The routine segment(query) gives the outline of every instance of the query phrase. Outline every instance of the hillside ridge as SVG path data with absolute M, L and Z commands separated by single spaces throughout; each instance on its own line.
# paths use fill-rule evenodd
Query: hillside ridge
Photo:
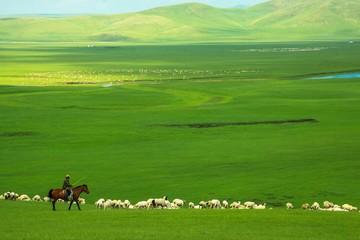
M 328 1 L 312 0 L 272 0 L 245 9 L 235 8 L 219 8 L 200 3 L 187 3 L 155 8 L 133 13 L 129 13 L 106 15 L 91 15 L 62 18 L 0 18 L 0 41 L 63 41 L 68 42 L 83 41 L 147 42 L 200 41 L 230 41 L 253 40 L 291 40 L 314 39 L 343 39 L 348 38 L 355 39 L 360 38 L 360 14 L 360 2 L 353 0 Z

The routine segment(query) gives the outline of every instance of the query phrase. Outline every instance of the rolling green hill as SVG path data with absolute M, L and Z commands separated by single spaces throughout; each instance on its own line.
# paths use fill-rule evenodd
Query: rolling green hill
M 319 39 L 335 39 L 360 38 L 360 17 L 358 13 L 360 9 L 360 2 L 353 0 L 328 1 L 312 0 L 273 0 L 244 9 L 231 8 L 227 9 L 213 7 L 198 3 L 190 3 L 150 9 L 142 12 L 110 15 L 95 15 L 53 19 L 47 18 L 0 18 L 0 41 L 63 41 L 67 42 L 78 41 L 107 41 L 130 42 L 189 41 L 232 41 L 256 39 L 261 41 L 266 40 Z

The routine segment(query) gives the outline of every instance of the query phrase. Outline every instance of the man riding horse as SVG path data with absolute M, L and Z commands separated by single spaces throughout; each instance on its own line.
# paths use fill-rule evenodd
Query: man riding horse
M 70 179 L 70 175 L 66 175 L 66 179 L 64 181 L 62 189 L 64 190 L 64 199 L 67 199 L 68 201 L 72 201 L 73 195 L 73 190 L 72 192 L 71 187 L 74 185 L 71 185 L 69 181 Z

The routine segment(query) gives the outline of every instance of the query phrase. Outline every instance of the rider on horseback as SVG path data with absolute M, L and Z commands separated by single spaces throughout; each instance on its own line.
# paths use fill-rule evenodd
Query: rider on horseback
M 66 179 L 64 181 L 62 189 L 64 190 L 64 198 L 69 200 L 70 201 L 72 200 L 73 196 L 73 191 L 71 189 L 72 186 L 69 181 L 70 177 L 69 175 L 66 175 Z

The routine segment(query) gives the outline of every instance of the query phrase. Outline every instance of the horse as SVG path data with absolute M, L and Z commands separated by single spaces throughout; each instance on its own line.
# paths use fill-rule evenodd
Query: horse
M 73 194 L 73 198 L 71 202 L 70 203 L 69 209 L 70 211 L 73 201 L 75 201 L 77 205 L 79 210 L 81 210 L 80 208 L 78 198 L 79 200 L 79 195 L 83 192 L 87 192 L 85 193 L 89 194 L 89 191 L 87 185 L 82 185 L 75 188 L 72 188 Z M 49 197 L 52 201 L 53 207 L 53 211 L 55 211 L 55 204 L 58 199 L 61 199 L 66 200 L 64 197 L 64 190 L 62 189 L 51 189 L 49 192 Z

